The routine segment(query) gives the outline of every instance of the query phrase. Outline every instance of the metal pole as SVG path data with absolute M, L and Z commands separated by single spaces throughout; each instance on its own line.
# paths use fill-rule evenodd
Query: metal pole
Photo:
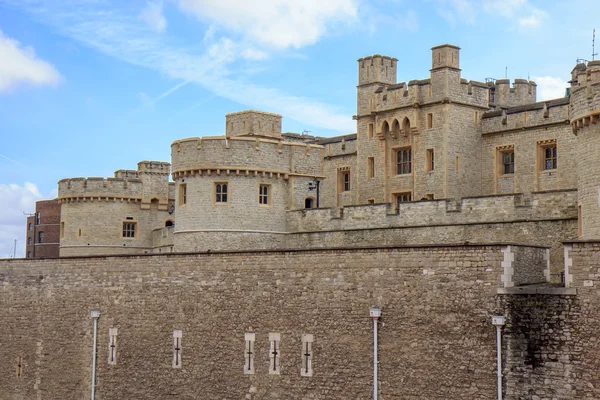
M 374 345 L 373 356 L 374 361 L 373 382 L 373 400 L 377 400 L 378 394 L 378 350 L 377 352 L 378 346 L 377 342 L 378 330 L 378 320 L 373 317 L 373 331 L 374 337 L 373 341 Z
M 317 178 L 316 183 L 316 188 L 317 204 L 317 208 L 321 207 L 320 206 L 320 182 Z
M 96 359 L 97 335 L 97 321 L 100 315 L 100 312 L 96 310 L 91 311 L 91 316 L 93 319 L 93 338 L 92 361 L 92 366 L 91 389 L 91 400 L 94 400 L 95 398 L 96 363 Z
M 497 384 L 498 400 L 502 400 L 502 367 L 501 344 L 501 326 L 496 324 L 497 342 Z

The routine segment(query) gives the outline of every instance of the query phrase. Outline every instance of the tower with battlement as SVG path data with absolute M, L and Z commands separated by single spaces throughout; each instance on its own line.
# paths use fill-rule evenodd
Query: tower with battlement
M 226 137 L 243 136 L 261 136 L 279 138 L 282 132 L 281 115 L 277 114 L 253 110 L 248 110 L 239 112 L 226 114 Z
M 578 203 L 580 236 L 584 239 L 590 239 L 595 240 L 600 239 L 600 169 L 598 165 L 600 154 L 600 61 L 591 61 L 586 64 L 578 64 L 572 71 L 570 106 L 569 117 L 573 133 L 577 136 L 576 145 Z
M 62 179 L 58 183 L 58 198 L 61 204 L 61 221 L 60 256 L 149 253 L 153 251 L 153 231 L 173 224 L 173 183 L 169 183 L 170 164 L 165 162 L 143 161 L 138 164 L 138 170 L 117 170 L 112 178 L 95 177 Z

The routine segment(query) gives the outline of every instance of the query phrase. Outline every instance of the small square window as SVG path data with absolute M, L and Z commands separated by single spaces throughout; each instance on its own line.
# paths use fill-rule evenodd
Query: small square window
M 123 226 L 122 235 L 123 238 L 135 238 L 136 230 L 136 224 L 138 223 L 134 222 L 126 221 L 127 222 L 123 222 Z
M 400 193 L 394 194 L 396 204 L 405 202 L 409 202 L 412 201 L 412 195 L 410 192 L 406 192 L 404 193 Z
M 499 175 L 505 175 L 514 174 L 515 168 L 515 157 L 514 146 L 510 145 L 505 146 L 497 147 L 498 172 Z
M 259 184 L 259 204 L 262 205 L 269 205 L 270 203 L 270 185 L 265 184 L 261 184 L 260 186 Z
M 228 185 L 225 181 L 220 183 L 215 183 L 215 202 L 218 203 L 227 203 L 228 201 Z
M 397 169 L 396 173 L 399 175 L 404 174 L 408 174 L 412 173 L 412 155 L 411 148 L 405 148 L 396 151 L 396 157 Z

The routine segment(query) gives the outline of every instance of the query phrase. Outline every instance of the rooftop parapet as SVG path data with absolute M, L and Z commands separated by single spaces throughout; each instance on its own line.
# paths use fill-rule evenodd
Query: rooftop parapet
M 184 171 L 193 171 L 216 170 L 220 172 L 241 174 L 247 171 L 255 171 L 278 174 L 320 175 L 323 146 L 314 144 L 293 142 L 287 142 L 266 138 L 241 136 L 228 138 L 229 137 L 220 137 L 188 138 L 175 141 L 171 146 L 171 154 L 174 176 Z
M 134 170 L 127 170 L 121 169 L 114 172 L 114 177 L 116 178 L 129 179 L 137 179 L 139 178 L 138 171 Z
M 226 114 L 226 137 L 239 136 L 263 136 L 280 138 L 282 131 L 282 115 L 254 110 L 253 110 L 244 111 Z
M 392 57 L 375 54 L 375 55 L 364 57 L 358 59 L 358 82 L 359 86 L 374 83 L 395 84 L 397 77 L 397 59 Z
M 561 98 L 543 102 L 541 102 L 492 111 L 483 114 L 482 119 L 482 134 L 526 129 L 553 124 L 568 124 L 569 115 L 568 114 L 569 98 Z
M 570 100 L 571 98 L 570 117 L 572 126 L 574 133 L 585 126 L 589 126 L 590 123 L 595 124 L 600 120 L 600 60 L 591 61 L 586 64 L 578 64 L 572 71 L 571 91 Z
M 60 199 L 73 198 L 112 198 L 117 199 L 121 198 L 130 199 L 137 199 L 141 198 L 142 192 L 142 182 L 138 179 L 132 179 L 91 177 L 89 178 L 71 178 L 63 179 L 58 182 L 58 196 Z
M 170 170 L 171 164 L 167 162 L 153 161 L 139 161 L 138 164 L 138 173 L 152 173 L 169 174 Z
M 534 81 L 530 81 L 523 79 L 515 79 L 512 87 L 509 79 L 497 79 L 492 87 L 493 93 L 491 97 L 490 102 L 500 107 L 510 107 L 523 105 L 536 102 L 537 85 Z

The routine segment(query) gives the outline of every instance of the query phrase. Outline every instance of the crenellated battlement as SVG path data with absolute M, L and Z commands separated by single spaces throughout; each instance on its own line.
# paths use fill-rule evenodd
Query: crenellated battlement
M 403 227 L 429 226 L 463 224 L 476 224 L 555 219 L 572 219 L 577 217 L 577 192 L 572 190 L 531 193 L 527 195 L 519 194 L 464 198 L 459 201 L 448 199 L 408 202 L 396 204 L 383 204 L 350 206 L 339 209 L 318 209 L 289 211 L 287 215 L 287 225 L 289 232 L 306 232 Z
M 138 164 L 138 174 L 150 173 L 157 174 L 164 174 L 169 175 L 170 171 L 171 164 L 167 162 L 151 161 L 140 161 Z
M 600 60 L 596 61 L 591 61 L 586 64 L 579 64 L 572 70 L 571 93 L 571 100 L 570 117 L 573 131 L 576 135 L 579 130 L 592 124 L 596 124 L 600 117 Z
M 250 137 L 194 137 L 175 141 L 171 146 L 171 153 L 174 177 L 185 171 L 217 170 L 226 173 L 230 171 L 245 171 L 257 171 L 282 175 L 298 175 L 321 176 L 321 163 L 324 147 L 320 145 L 280 141 L 262 138 Z
M 138 179 L 106 178 L 98 177 L 92 177 L 88 178 L 71 178 L 63 179 L 58 182 L 58 198 L 65 200 L 92 199 L 115 200 L 119 199 L 136 200 L 141 200 L 142 194 L 142 181 Z
M 534 103 L 536 102 L 537 85 L 534 81 L 530 81 L 523 79 L 515 79 L 512 87 L 509 79 L 498 79 L 489 89 L 493 91 L 490 97 L 490 102 L 499 107 L 511 107 Z
M 517 130 L 529 129 L 556 124 L 569 124 L 569 98 L 563 98 L 542 102 L 488 112 L 482 116 L 482 134 L 487 134 Z
M 225 132 L 227 137 L 240 136 L 261 136 L 281 138 L 282 128 L 282 115 L 254 110 L 244 111 L 226 114 L 226 128 Z

